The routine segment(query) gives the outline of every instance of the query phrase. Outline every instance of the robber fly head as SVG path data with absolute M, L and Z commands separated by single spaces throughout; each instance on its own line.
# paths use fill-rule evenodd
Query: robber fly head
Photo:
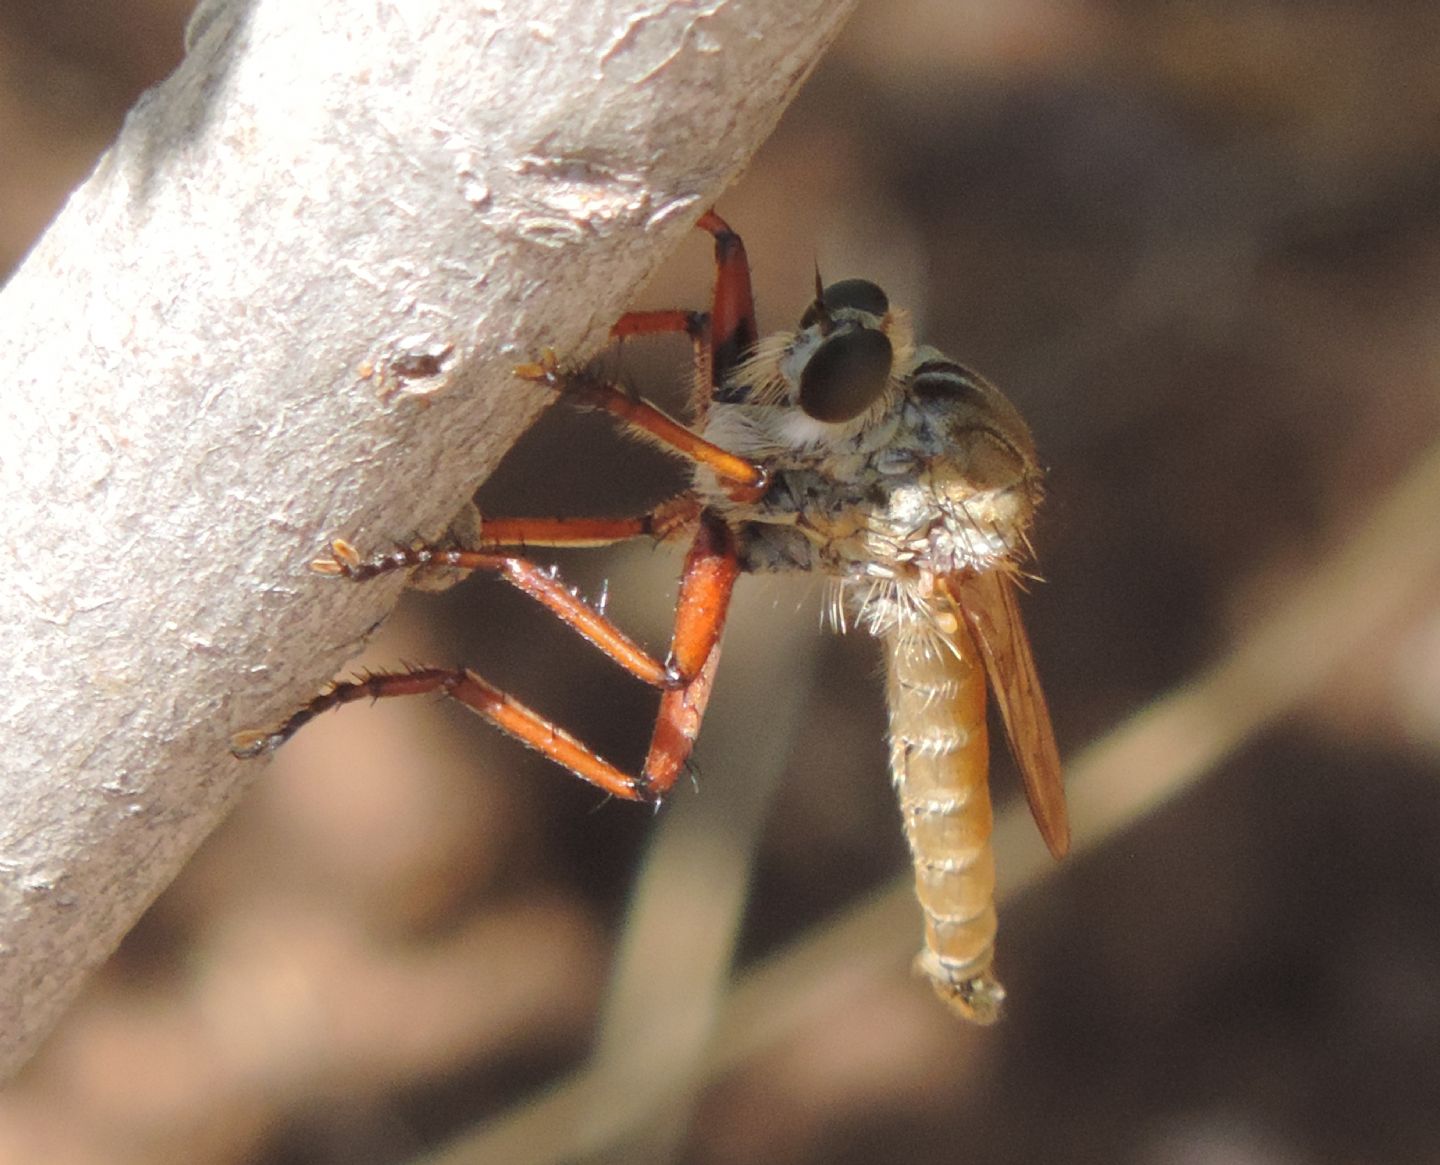
M 741 399 L 749 403 L 787 405 L 795 411 L 786 435 L 790 440 L 827 442 L 864 427 L 898 389 L 897 372 L 913 348 L 906 314 L 892 310 L 883 289 L 866 279 L 848 279 L 823 286 L 817 271 L 815 295 L 795 330 L 762 341 L 733 380 Z

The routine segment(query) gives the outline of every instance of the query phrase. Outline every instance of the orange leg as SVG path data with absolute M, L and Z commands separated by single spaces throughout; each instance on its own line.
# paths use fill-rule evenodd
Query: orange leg
M 684 332 L 699 344 L 708 340 L 711 354 L 710 369 L 712 390 L 719 392 L 726 377 L 750 352 L 758 338 L 748 259 L 743 240 L 712 209 L 701 216 L 696 225 L 712 234 L 715 240 L 716 277 L 710 315 L 681 309 L 629 312 L 612 327 L 612 336 L 620 340 L 629 336 Z
M 424 545 L 402 548 L 363 562 L 351 544 L 339 538 L 331 543 L 332 556 L 312 562 L 312 569 L 322 574 L 342 576 L 358 583 L 393 571 L 435 566 L 494 573 L 534 599 L 635 677 L 656 688 L 669 688 L 681 682 L 672 669 L 655 660 L 605 616 L 573 593 L 552 571 L 519 557 L 462 549 L 449 549 Z
M 692 396 L 689 413 L 696 428 L 703 423 L 712 394 L 715 377 L 710 337 L 710 317 L 705 313 L 679 309 L 626 312 L 611 328 L 611 338 L 622 341 L 630 337 L 678 333 L 683 332 L 690 338 L 692 346 Z
M 512 698 L 467 669 L 419 668 L 399 673 L 375 673 L 334 684 L 295 713 L 272 733 L 240 733 L 232 743 L 232 753 L 242 759 L 256 756 L 277 747 L 317 715 L 332 708 L 355 701 L 435 692 L 455 698 L 497 727 L 610 794 L 630 801 L 644 798 L 644 789 L 632 778 L 603 759 L 562 728 Z
M 711 469 L 727 484 L 729 493 L 738 501 L 759 499 L 768 487 L 767 476 L 762 468 L 707 441 L 653 405 L 630 395 L 621 388 L 584 369 L 562 370 L 553 354 L 547 352 L 540 362 L 518 366 L 515 371 L 520 378 L 545 385 L 571 396 L 583 404 L 610 412 L 637 430 L 649 435 L 670 451 Z
M 723 399 L 724 383 L 729 374 L 753 350 L 758 338 L 748 260 L 742 239 L 712 209 L 698 220 L 697 226 L 711 233 L 715 240 L 716 278 L 713 292 L 710 324 L 711 338 L 712 391 L 717 399 Z
M 479 549 L 548 547 L 553 548 L 574 548 L 603 546 L 647 535 L 657 541 L 667 541 L 683 534 L 693 526 L 700 513 L 700 504 L 693 494 L 683 493 L 669 499 L 643 515 L 620 518 L 546 518 L 534 517 L 512 518 L 482 518 Z
M 708 318 L 704 313 L 681 309 L 662 309 L 627 312 L 611 328 L 611 338 L 622 340 L 632 336 L 683 333 L 698 341 L 706 336 L 708 329 Z
M 231 744 L 234 754 L 245 759 L 272 750 L 325 710 L 355 701 L 435 692 L 449 696 L 473 709 L 492 724 L 610 794 L 629 800 L 658 800 L 672 787 L 690 755 L 709 696 L 719 656 L 719 642 L 739 564 L 730 528 L 712 514 L 702 512 L 694 519 L 698 529 L 682 575 L 673 640 L 666 664 L 648 655 L 605 616 L 572 594 L 552 573 L 520 558 L 483 551 L 426 547 L 402 548 L 366 562 L 343 539 L 332 542 L 332 556 L 312 564 L 318 572 L 363 581 L 384 573 L 430 565 L 494 572 L 538 601 L 637 678 L 662 690 L 661 704 L 645 765 L 638 780 L 612 765 L 560 727 L 467 669 L 420 668 L 394 673 L 374 673 L 330 686 L 272 731 L 239 734 Z M 504 528 L 522 535 L 528 520 L 513 519 Z M 564 520 L 540 519 L 543 528 Z
M 713 684 L 730 596 L 740 569 L 733 533 L 715 514 L 703 510 L 693 494 L 682 494 L 635 518 L 532 518 L 483 520 L 477 549 L 403 548 L 365 563 L 343 539 L 332 543 L 332 555 L 313 564 L 316 570 L 361 581 L 386 572 L 430 565 L 491 571 L 531 596 L 636 677 L 662 691 L 660 710 L 640 778 L 629 777 L 549 720 L 516 701 L 467 669 L 420 668 L 398 673 L 376 673 L 332 685 L 272 732 L 240 734 L 232 744 L 237 756 L 253 756 L 277 746 L 322 711 L 356 700 L 437 692 L 458 700 L 504 731 L 614 796 L 632 800 L 657 800 L 671 788 L 691 755 Z M 644 536 L 666 541 L 692 529 L 696 531 L 682 575 L 670 654 L 664 664 L 655 660 L 601 613 L 572 594 L 553 574 L 518 556 L 495 553 L 501 547 L 601 545 Z M 747 256 L 740 239 L 712 210 L 696 224 L 714 235 L 717 273 L 710 315 L 681 311 L 630 313 L 614 326 L 615 337 L 685 331 L 695 345 L 697 369 L 695 411 L 701 417 L 711 398 L 724 399 L 726 377 L 754 346 L 756 330 Z M 715 472 L 735 500 L 757 500 L 769 486 L 764 469 L 707 441 L 649 403 L 586 371 L 562 372 L 552 352 L 540 362 L 516 368 L 519 376 L 572 394 L 585 404 L 607 410 L 671 451 Z
M 704 513 L 682 575 L 669 661 L 672 670 L 681 678 L 682 685 L 664 692 L 641 779 L 648 793 L 657 799 L 670 790 L 689 757 L 705 714 L 720 653 L 720 642 L 731 594 L 740 569 L 733 533 L 717 517 Z
M 710 314 L 677 309 L 626 313 L 612 328 L 614 338 L 684 332 L 695 346 L 696 384 L 691 410 L 698 423 L 703 419 L 711 399 L 727 400 L 726 380 L 733 369 L 747 357 L 758 338 L 747 253 L 739 236 L 712 210 L 701 216 L 696 225 L 714 235 L 716 274 Z M 582 403 L 608 411 L 677 454 L 712 469 L 727 486 L 727 491 L 737 501 L 754 501 L 763 495 L 768 485 L 763 469 L 708 442 L 654 406 L 585 370 L 562 371 L 552 353 L 546 353 L 540 362 L 520 366 L 515 372 L 522 378 L 573 394 Z
M 710 398 L 726 400 L 725 379 L 751 352 L 758 338 L 748 259 L 742 239 L 712 210 L 701 216 L 696 226 L 714 235 L 716 274 L 710 314 L 679 309 L 631 312 L 623 316 L 611 329 L 613 338 L 685 332 L 695 346 L 696 398 L 691 404 L 696 421 L 703 419 Z

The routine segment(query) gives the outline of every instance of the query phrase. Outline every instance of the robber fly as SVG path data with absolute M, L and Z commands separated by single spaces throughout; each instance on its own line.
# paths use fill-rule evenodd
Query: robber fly
M 916 965 L 955 1012 L 984 1024 L 996 1019 L 1004 993 L 991 968 L 996 929 L 985 697 L 988 676 L 1038 829 L 1057 858 L 1068 848 L 1069 834 L 1056 744 L 1017 602 L 1017 585 L 1043 480 L 1030 433 L 1014 406 L 981 377 L 914 339 L 909 318 L 872 282 L 856 279 L 820 286 L 795 329 L 758 339 L 746 253 L 739 237 L 712 211 L 697 223 L 715 238 L 717 273 L 711 312 L 631 312 L 612 329 L 617 337 L 684 331 L 695 347 L 694 426 L 689 428 L 591 371 L 564 369 L 551 353 L 516 372 L 587 406 L 610 411 L 632 429 L 694 465 L 693 488 L 636 517 L 484 519 L 474 548 L 415 545 L 367 561 L 340 539 L 313 569 L 355 580 L 423 566 L 495 572 L 540 602 L 633 675 L 661 691 L 660 707 L 647 758 L 636 777 L 621 771 L 560 728 L 467 669 L 430 667 L 367 675 L 329 687 L 274 731 L 237 736 L 236 754 L 254 755 L 277 745 L 322 710 L 358 699 L 433 692 L 449 695 L 581 777 L 621 799 L 656 802 L 666 794 L 686 765 L 709 698 L 731 591 L 740 573 L 817 571 L 836 581 L 830 614 L 837 627 L 860 626 L 885 642 L 891 764 L 925 920 L 925 946 Z M 664 662 L 652 656 L 546 570 L 504 548 L 597 545 L 638 537 L 688 542 L 670 651 Z

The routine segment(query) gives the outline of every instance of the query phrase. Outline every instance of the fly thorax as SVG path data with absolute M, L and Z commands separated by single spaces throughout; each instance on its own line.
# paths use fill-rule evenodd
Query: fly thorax
M 962 571 L 984 571 L 1025 556 L 1025 539 L 1034 504 L 1024 486 L 975 489 L 967 480 L 954 480 L 941 466 L 891 490 L 884 507 L 873 514 L 872 552 L 906 562 L 925 574 L 944 575 Z

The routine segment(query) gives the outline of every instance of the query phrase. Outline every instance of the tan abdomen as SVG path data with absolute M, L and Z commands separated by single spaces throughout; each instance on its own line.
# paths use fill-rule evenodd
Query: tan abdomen
M 994 858 L 990 842 L 993 820 L 988 783 L 988 747 L 985 717 L 986 678 L 980 658 L 963 623 L 947 636 L 903 626 L 887 635 L 892 774 L 915 867 L 917 896 L 924 912 L 926 947 L 916 962 L 945 1003 L 973 1022 L 990 1023 L 997 1019 L 1005 991 L 990 973 L 996 931 Z

